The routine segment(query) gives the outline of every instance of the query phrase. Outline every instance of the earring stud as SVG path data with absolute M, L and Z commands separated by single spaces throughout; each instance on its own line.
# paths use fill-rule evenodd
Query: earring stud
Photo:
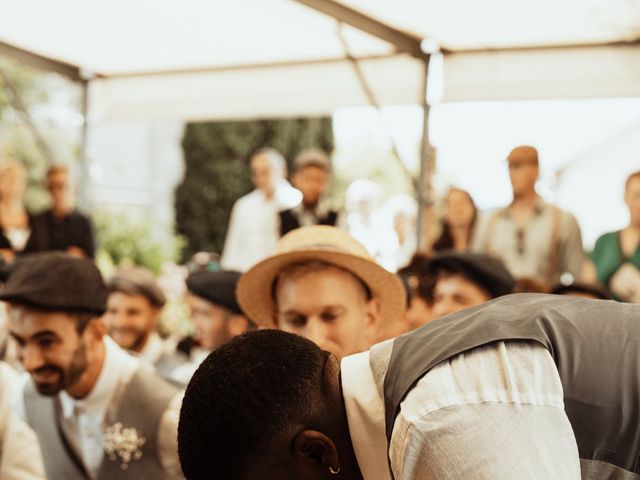
M 341 469 L 342 468 L 338 467 L 335 470 L 334 468 L 330 466 L 329 469 L 330 473 L 334 475 L 338 475 L 336 474 L 340 473 Z

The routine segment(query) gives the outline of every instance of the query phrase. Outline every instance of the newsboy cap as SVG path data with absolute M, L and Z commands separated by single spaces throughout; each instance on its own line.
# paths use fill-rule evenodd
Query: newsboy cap
M 149 269 L 141 267 L 120 268 L 107 282 L 107 287 L 110 294 L 116 292 L 121 292 L 128 295 L 141 295 L 147 299 L 151 305 L 161 308 L 166 302 L 166 298 L 162 290 L 159 285 L 155 275 Z
M 243 313 L 236 299 L 236 287 L 241 274 L 234 271 L 200 271 L 189 275 L 186 281 L 187 288 L 191 293 L 219 306 L 223 307 L 235 314 L 243 314 Z
M 494 298 L 511 293 L 515 285 L 515 280 L 500 260 L 486 255 L 466 252 L 444 251 L 435 256 L 432 260 L 429 266 L 429 270 L 435 275 L 442 271 L 460 274 L 485 290 Z
M 93 261 L 83 258 L 76 258 L 60 252 L 47 252 L 29 255 L 17 260 L 13 266 L 4 285 L 0 291 L 0 300 L 27 305 L 48 310 L 72 312 L 94 313 L 102 316 L 106 308 L 107 290 L 101 274 Z
M 298 171 L 310 166 L 318 167 L 328 172 L 331 172 L 331 161 L 328 155 L 322 150 L 315 148 L 311 148 L 303 151 L 298 154 L 294 161 L 294 171 Z

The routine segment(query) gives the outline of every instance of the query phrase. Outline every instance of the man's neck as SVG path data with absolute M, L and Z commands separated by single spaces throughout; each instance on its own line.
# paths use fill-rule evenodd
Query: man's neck
M 270 201 L 274 199 L 275 195 L 275 189 L 266 190 L 264 189 L 260 189 L 263 193 L 265 195 L 266 199 Z
M 67 392 L 70 396 L 76 399 L 81 399 L 86 397 L 93 389 L 98 379 L 104 365 L 105 355 L 105 347 L 103 342 L 99 342 L 96 347 L 95 351 L 93 361 L 90 361 L 86 369 L 77 382 L 68 389 Z
M 529 208 L 533 209 L 538 201 L 538 196 L 534 189 L 521 192 L 515 193 L 513 198 L 512 207 L 521 208 Z
M 143 352 L 146 346 L 148 345 L 151 334 L 152 333 L 147 333 L 147 334 L 143 336 L 144 337 L 140 339 L 132 350 L 133 351 L 139 354 Z
M 60 204 L 56 205 L 53 205 L 52 210 L 54 217 L 59 218 L 63 218 L 67 216 L 71 211 L 71 207 L 67 204 Z
M 319 202 L 308 203 L 303 200 L 302 205 L 303 209 L 306 211 L 311 212 L 315 212 L 318 206 L 318 204 Z

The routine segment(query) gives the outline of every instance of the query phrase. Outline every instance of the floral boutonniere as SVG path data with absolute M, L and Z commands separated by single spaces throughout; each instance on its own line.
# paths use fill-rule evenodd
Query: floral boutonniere
M 146 440 L 134 427 L 125 428 L 122 423 L 118 422 L 106 428 L 104 436 L 104 449 L 110 460 L 113 461 L 119 460 L 121 463 L 120 467 L 125 471 L 128 467 L 130 462 L 138 460 L 142 457 L 142 453 L 141 448 L 144 444 Z

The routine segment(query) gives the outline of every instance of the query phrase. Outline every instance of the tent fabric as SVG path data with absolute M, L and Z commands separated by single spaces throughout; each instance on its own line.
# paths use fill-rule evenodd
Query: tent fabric
M 241 119 L 330 115 L 336 109 L 343 106 L 369 105 L 350 62 L 341 60 L 314 64 L 287 65 L 184 74 L 117 78 L 97 81 L 95 86 L 100 100 L 96 114 L 99 118 L 132 119 L 148 116 L 154 118 L 170 118 L 236 120 Z M 385 105 L 420 104 L 424 72 L 424 66 L 414 58 L 396 55 L 360 61 L 360 66 L 377 100 Z
M 357 59 L 380 105 L 421 104 L 424 73 L 422 60 L 397 51 L 394 45 L 293 0 L 165 0 L 113 1 L 59 0 L 55 2 L 0 0 L 0 42 L 61 62 L 73 65 L 96 77 L 91 96 L 98 118 L 109 119 L 128 118 L 227 119 L 329 114 L 338 107 L 368 104 L 349 57 Z M 443 74 L 443 101 L 495 100 L 616 96 L 640 96 L 640 0 L 488 0 L 484 3 L 471 0 L 318 0 L 346 5 L 371 18 L 415 37 L 433 40 L 444 49 Z
M 616 42 L 634 42 L 640 40 L 640 1 L 633 0 L 485 0 L 481 2 L 470 0 L 397 0 L 393 2 L 386 0 L 342 0 L 342 2 L 367 14 L 422 37 L 436 39 L 444 49 L 454 52 L 486 50 L 495 50 L 605 44 Z
M 587 98 L 592 97 L 629 97 L 640 96 L 640 45 L 619 45 L 613 46 L 560 48 L 545 50 L 531 50 L 492 52 L 473 52 L 447 55 L 444 66 L 444 84 L 443 101 L 490 101 Z

